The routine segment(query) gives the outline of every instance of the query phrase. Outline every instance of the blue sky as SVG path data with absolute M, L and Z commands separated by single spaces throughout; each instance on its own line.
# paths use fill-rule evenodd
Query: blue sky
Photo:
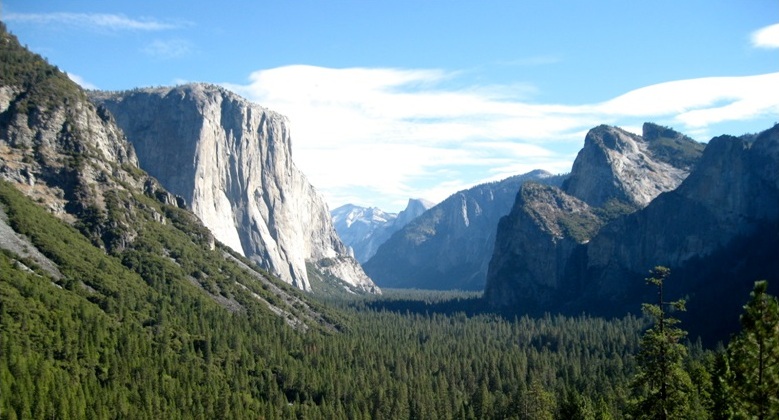
M 22 43 L 64 70 L 85 87 L 113 90 L 194 82 L 218 83 L 260 104 L 285 114 L 291 121 L 294 160 L 333 208 L 348 202 L 400 211 L 410 196 L 439 201 L 462 188 L 539 168 L 555 173 L 568 172 L 589 128 L 605 123 L 637 131 L 645 120 L 670 126 L 703 142 L 718 134 L 739 134 L 764 130 L 779 120 L 779 2 L 774 0 L 704 1 L 445 1 L 441 0 L 393 1 L 104 1 L 4 0 L 1 18 Z

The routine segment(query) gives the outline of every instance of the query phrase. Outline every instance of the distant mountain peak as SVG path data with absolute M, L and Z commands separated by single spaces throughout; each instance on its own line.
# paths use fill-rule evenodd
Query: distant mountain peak
M 427 200 L 410 198 L 406 208 L 399 213 L 388 213 L 376 207 L 362 207 L 351 204 L 343 205 L 330 212 L 336 230 L 344 243 L 350 247 L 356 259 L 360 262 L 365 262 L 373 256 L 380 245 L 385 241 L 395 232 L 400 229 L 430 208 L 433 204 Z

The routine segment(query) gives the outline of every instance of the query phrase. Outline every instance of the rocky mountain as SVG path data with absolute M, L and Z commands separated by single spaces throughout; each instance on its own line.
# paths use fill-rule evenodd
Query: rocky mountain
M 495 241 L 495 234 L 498 221 L 509 212 L 520 186 L 527 181 L 532 181 L 559 186 L 563 178 L 543 171 L 534 171 L 529 173 L 508 178 L 502 181 L 484 184 L 454 194 L 418 217 L 381 245 L 376 253 L 364 266 L 367 273 L 382 287 L 432 289 L 453 289 L 476 290 L 483 289 L 490 259 Z
M 368 208 L 349 204 L 339 207 L 331 211 L 334 226 L 342 241 L 352 249 L 354 256 L 360 263 L 364 263 L 374 255 L 381 244 L 391 237 L 392 235 L 435 204 L 423 199 L 409 199 L 407 207 L 399 213 L 387 213 L 375 207 Z
M 205 311 L 218 318 L 249 312 L 275 321 L 279 316 L 296 329 L 315 327 L 335 328 L 287 285 L 259 271 L 215 241 L 210 231 L 191 213 L 182 208 L 185 201 L 164 189 L 157 180 L 141 169 L 133 148 L 106 108 L 95 105 L 78 85 L 41 57 L 25 50 L 0 22 L 0 250 L 2 286 L 0 301 L 10 305 L 3 325 L 15 325 L 19 319 L 38 320 L 43 306 L 60 316 L 60 310 L 79 308 L 69 320 L 79 322 L 99 321 L 109 331 L 131 329 L 137 338 L 167 336 L 169 308 L 183 306 L 197 319 Z M 30 306 L 35 315 L 26 314 L 16 305 L 18 300 L 43 296 L 47 304 L 38 301 Z M 192 348 L 194 339 L 205 332 L 179 334 L 180 344 Z M 142 329 L 154 324 L 154 335 Z M 13 291 L 19 283 L 23 293 Z M 80 357 L 80 363 L 93 363 Z M 146 341 L 149 350 L 156 346 Z
M 496 307 L 522 306 L 531 311 L 546 307 L 553 301 L 561 299 L 560 293 L 579 293 L 565 282 L 569 278 L 577 278 L 577 256 L 582 252 L 581 248 L 609 221 L 644 207 L 661 193 L 675 189 L 687 175 L 701 153 L 702 145 L 670 129 L 646 123 L 641 136 L 628 132 L 617 127 L 599 126 L 592 129 L 586 135 L 584 145 L 573 164 L 572 171 L 560 188 L 525 185 L 518 194 L 510 214 L 499 223 L 495 249 L 490 265 L 485 296 Z
M 14 37 L 2 29 L 2 61 L 0 87 L 0 179 L 6 180 L 61 219 L 73 223 L 79 223 L 82 232 L 91 236 L 95 243 L 110 251 L 122 249 L 138 235 L 137 229 L 132 222 L 134 207 L 127 203 L 127 197 L 133 190 L 156 192 L 158 184 L 152 179 L 136 173 L 138 162 L 134 151 L 108 113 L 92 104 L 82 90 L 65 75 L 39 57 L 22 48 Z M 127 212 L 107 221 L 104 214 L 118 207 L 125 207 Z
M 155 177 L 170 191 L 183 197 L 189 208 L 213 233 L 217 239 L 287 282 L 305 290 L 311 290 L 308 268 L 339 278 L 348 287 L 359 291 L 379 292 L 376 286 L 352 257 L 335 232 L 325 202 L 292 161 L 291 138 L 286 118 L 217 86 L 202 84 L 191 84 L 170 88 L 139 89 L 118 93 L 92 92 L 92 99 L 110 111 L 134 147 L 141 167 Z
M 11 258 L 12 266 L 54 284 L 47 293 L 55 300 L 72 300 L 75 296 L 99 307 L 102 314 L 115 315 L 122 305 L 126 311 L 143 317 L 149 306 L 175 299 L 172 294 L 183 294 L 200 308 L 210 303 L 230 312 L 256 311 L 282 317 L 292 326 L 303 329 L 328 323 L 282 283 L 230 253 L 194 215 L 184 209 L 184 200 L 168 191 L 140 167 L 133 147 L 108 111 L 90 101 L 87 94 L 65 74 L 25 48 L 0 24 L 0 249 L 5 258 Z M 131 328 L 135 325 L 128 319 L 121 322 Z
M 698 332 L 705 334 L 720 329 L 733 329 L 741 303 L 728 299 L 730 295 L 748 293 L 754 281 L 762 278 L 777 279 L 779 238 L 779 125 L 762 133 L 756 139 L 721 136 L 711 140 L 697 161 L 684 158 L 693 156 L 697 146 L 669 131 L 647 124 L 642 137 L 630 136 L 615 128 L 598 127 L 589 133 L 570 177 L 560 189 L 523 186 L 510 214 L 501 220 L 484 296 L 494 307 L 523 312 L 580 311 L 609 315 L 638 311 L 649 290 L 642 281 L 650 269 L 658 265 L 668 266 L 673 271 L 667 291 L 689 298 L 690 313 L 706 314 L 707 319 L 692 320 Z M 650 145 L 659 139 L 682 148 L 679 153 L 657 152 L 661 149 Z M 610 194 L 589 187 L 584 179 L 589 172 L 600 179 Z M 613 212 L 608 204 L 616 202 L 628 203 L 627 211 Z M 640 155 L 628 146 L 636 141 Z M 637 170 L 619 172 L 630 164 Z M 619 141 L 604 141 L 604 133 Z M 628 156 L 620 156 L 618 150 L 628 150 Z M 656 165 L 667 168 L 659 175 Z M 609 182 L 608 174 L 614 174 L 616 179 Z
M 689 173 L 690 168 L 703 150 L 703 146 L 680 134 L 648 123 L 644 125 L 644 136 L 639 136 L 616 127 L 600 126 L 589 131 L 585 139 L 585 144 L 575 160 L 569 177 L 564 183 L 562 187 L 566 193 L 582 200 L 592 206 L 601 207 L 612 199 L 639 208 L 645 206 L 660 193 L 676 188 Z

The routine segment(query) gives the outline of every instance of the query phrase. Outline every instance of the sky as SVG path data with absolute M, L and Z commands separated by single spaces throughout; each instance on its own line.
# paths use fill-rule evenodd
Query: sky
M 411 197 L 439 202 L 459 190 L 540 168 L 555 173 L 568 173 L 589 129 L 604 123 L 640 134 L 643 121 L 669 126 L 703 143 L 720 134 L 738 135 L 763 131 L 779 121 L 779 3 L 775 0 L 572 1 L 356 0 L 306 1 L 2 0 L 0 18 L 25 46 L 48 59 L 85 88 L 111 90 L 201 82 L 218 84 L 290 118 L 294 161 L 333 209 L 347 203 L 399 212 Z

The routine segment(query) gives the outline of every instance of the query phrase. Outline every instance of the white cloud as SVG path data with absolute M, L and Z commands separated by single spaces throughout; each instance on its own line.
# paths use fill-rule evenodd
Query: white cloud
M 67 73 L 67 76 L 73 81 L 85 89 L 92 90 L 98 89 L 99 88 L 95 85 L 85 80 L 80 76 L 71 73 Z
M 62 13 L 47 13 L 43 14 L 25 13 L 10 13 L 6 15 L 5 20 L 11 21 L 44 25 L 54 24 L 59 25 L 67 25 L 97 29 L 120 30 L 158 31 L 178 28 L 187 24 L 184 23 L 177 23 L 165 22 L 149 18 L 137 19 L 129 18 L 123 15 L 119 14 L 79 13 Z
M 420 197 L 440 201 L 459 189 L 539 168 L 555 173 L 567 172 L 588 129 L 602 123 L 627 126 L 635 131 L 644 120 L 673 125 L 680 131 L 704 132 L 709 125 L 735 120 L 747 120 L 779 113 L 779 73 L 744 77 L 726 77 L 683 80 L 643 87 L 601 103 L 572 105 L 532 103 L 505 93 L 495 87 L 450 88 L 447 84 L 457 78 L 457 74 L 439 70 L 350 68 L 336 69 L 299 65 L 253 72 L 247 85 L 224 85 L 252 100 L 288 116 L 291 120 L 295 161 L 334 207 L 358 197 L 371 197 L 373 202 L 357 204 L 403 207 L 408 197 Z
M 182 39 L 172 39 L 168 40 L 156 40 L 151 43 L 142 49 L 143 52 L 151 56 L 159 58 L 172 59 L 184 57 L 190 54 L 193 49 L 192 45 L 189 41 Z
M 759 48 L 779 48 L 779 23 L 777 23 L 760 29 L 752 33 L 751 40 L 753 46 Z
M 594 115 L 618 116 L 625 117 L 629 116 L 651 118 L 670 116 L 682 124 L 682 128 L 697 128 L 722 122 L 754 118 L 769 114 L 776 114 L 779 106 L 779 72 L 761 75 L 738 77 L 717 77 L 683 80 L 657 84 L 632 91 L 594 107 Z

